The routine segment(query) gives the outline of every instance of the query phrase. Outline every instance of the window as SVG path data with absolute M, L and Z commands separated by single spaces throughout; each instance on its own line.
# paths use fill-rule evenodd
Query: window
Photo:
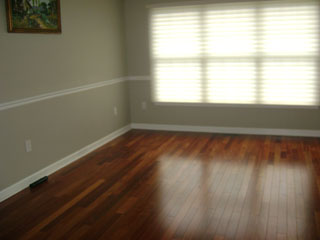
M 320 87 L 319 80 L 319 7 L 317 1 L 300 0 L 283 0 L 281 1 L 261 1 L 257 2 L 192 5 L 188 6 L 154 7 L 150 8 L 151 32 L 151 61 L 153 80 L 153 94 L 155 102 L 238 104 L 293 105 L 314 106 L 319 104 Z

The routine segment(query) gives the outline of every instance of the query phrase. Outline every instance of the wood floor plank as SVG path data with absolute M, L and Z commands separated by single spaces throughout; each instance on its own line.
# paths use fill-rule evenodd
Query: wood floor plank
M 63 206 L 53 213 L 43 220 L 28 232 L 24 235 L 25 240 L 26 239 L 30 239 L 34 234 L 38 232 L 47 225 L 55 219 L 62 214 L 67 210 L 73 206 L 78 202 L 84 197 L 100 185 L 104 182 L 104 179 L 101 179 L 99 180 L 84 191 L 75 197 L 75 198 L 68 202 Z

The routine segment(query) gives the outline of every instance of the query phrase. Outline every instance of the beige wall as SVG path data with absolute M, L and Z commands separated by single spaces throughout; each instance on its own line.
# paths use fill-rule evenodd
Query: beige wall
M 132 81 L 130 84 L 130 97 L 131 121 L 135 123 L 172 124 L 193 125 L 239 127 L 270 128 L 299 129 L 303 129 L 320 130 L 320 110 L 316 109 L 279 109 L 232 107 L 215 107 L 159 106 L 152 103 L 150 96 L 150 82 L 146 81 Z M 149 4 L 158 3 L 184 1 L 182 0 L 126 0 L 125 12 L 126 18 L 126 35 L 128 74 L 130 76 L 146 76 L 150 75 L 149 64 L 148 37 L 148 10 L 146 6 Z M 141 101 L 146 101 L 148 106 L 147 110 L 141 110 Z
M 208 126 L 231 127 L 264 128 L 297 129 L 320 130 L 320 115 L 319 110 L 297 109 L 248 108 L 236 107 L 212 107 L 206 106 L 202 107 L 196 106 L 162 106 L 156 105 L 151 102 L 150 89 L 150 81 L 131 81 L 130 86 L 131 122 L 136 123 L 169 124 L 182 125 Z M 141 105 L 142 100 L 147 102 L 147 110 L 142 110 Z
M 67 0 L 61 2 L 62 24 L 62 34 L 7 34 L 6 27 L 4 0 L 0 5 L 0 103 L 23 98 L 112 79 L 125 76 L 123 1 L 117 0 Z M 130 122 L 127 85 L 125 82 L 115 84 L 34 103 L 6 110 L 0 111 L 0 190 L 5 188 L 93 142 L 126 125 Z M 32 139 L 33 152 L 26 153 L 24 143 L 26 139 Z M 113 115 L 113 105 L 118 107 L 118 116 Z
M 5 1 L 1 1 L 0 8 L 0 75 L 1 79 L 0 92 L 0 102 L 37 95 L 42 93 L 49 92 L 91 83 L 108 80 L 117 77 L 121 77 L 124 75 L 125 65 L 123 38 L 123 1 L 119 0 L 63 0 L 61 4 L 62 26 L 62 34 L 19 34 L 7 33 L 4 4 Z

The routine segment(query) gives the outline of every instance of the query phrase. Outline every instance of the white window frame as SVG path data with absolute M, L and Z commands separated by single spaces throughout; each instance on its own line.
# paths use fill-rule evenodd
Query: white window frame
M 198 6 L 217 3 L 248 2 L 271 2 L 274 0 L 241 0 L 237 1 L 233 0 L 222 1 L 218 0 L 206 0 L 208 1 L 196 2 L 190 2 L 168 3 L 162 3 L 147 5 L 148 11 L 148 36 L 149 56 L 150 70 L 151 76 L 149 77 L 150 81 L 151 93 L 151 98 L 154 105 L 161 106 L 176 106 L 199 107 L 212 107 L 249 108 L 254 108 L 287 109 L 320 109 L 320 30 L 319 33 L 319 53 L 317 57 L 317 76 L 318 85 L 317 83 L 318 90 L 317 88 L 318 105 L 298 105 L 272 104 L 265 104 L 261 103 L 257 104 L 228 103 L 221 103 L 199 102 L 194 103 L 192 102 L 160 102 L 155 100 L 154 91 L 154 82 L 153 75 L 154 77 L 153 68 L 153 59 L 151 45 L 152 47 L 152 31 L 151 26 L 152 12 L 152 8 L 171 7 L 185 6 L 189 6 L 198 5 Z M 319 14 L 320 12 L 320 2 L 319 0 L 318 9 Z M 260 56 L 253 56 L 253 58 L 260 58 Z M 318 17 L 320 24 L 320 14 Z

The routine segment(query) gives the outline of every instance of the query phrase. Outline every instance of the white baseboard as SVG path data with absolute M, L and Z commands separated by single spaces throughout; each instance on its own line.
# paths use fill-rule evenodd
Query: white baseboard
M 235 134 L 239 134 L 262 135 L 269 135 L 288 136 L 311 137 L 320 137 L 320 130 L 306 130 L 284 129 L 258 128 L 248 128 L 226 127 L 220 127 L 202 126 L 180 125 L 155 124 L 132 123 L 131 126 L 132 129 L 158 130 L 171 131 L 175 131 L 198 132 L 216 133 Z
M 86 146 L 78 151 L 73 153 L 58 161 L 39 171 L 31 175 L 12 185 L 1 191 L 0 192 L 0 202 L 1 202 L 29 186 L 29 184 L 43 177 L 51 174 L 73 162 L 77 160 L 105 144 L 122 135 L 130 130 L 130 124 L 124 127 L 111 133 L 105 137 L 91 144 Z
M 8 187 L 0 192 L 0 202 L 1 202 L 22 190 L 29 186 L 29 184 L 44 176 L 49 175 L 77 160 L 96 149 L 129 131 L 131 129 L 159 130 L 170 131 L 202 132 L 213 133 L 242 134 L 263 135 L 293 136 L 312 137 L 320 137 L 320 130 L 306 130 L 284 129 L 255 128 L 246 128 L 224 127 L 212 127 L 184 125 L 153 124 L 133 123 L 115 131 L 103 138 L 81 149 L 37 172 Z

